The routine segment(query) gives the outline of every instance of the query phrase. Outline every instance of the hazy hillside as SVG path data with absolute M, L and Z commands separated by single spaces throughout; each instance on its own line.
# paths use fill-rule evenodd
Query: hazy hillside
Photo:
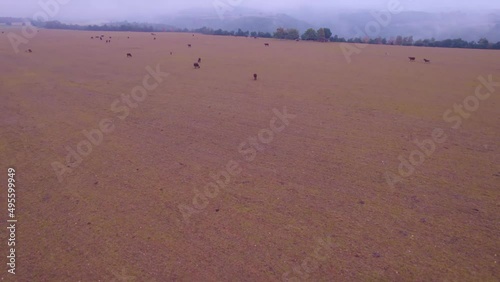
M 492 41 L 500 41 L 500 11 L 480 12 L 427 12 L 405 11 L 399 14 L 391 16 L 391 20 L 388 26 L 380 29 L 380 36 L 385 37 L 392 37 L 398 35 L 409 36 L 413 35 L 415 39 L 424 38 L 433 38 L 439 39 L 452 38 L 462 38 L 465 40 L 477 40 L 484 36 Z M 292 11 L 289 13 L 299 19 L 308 18 L 311 23 L 316 26 L 327 26 L 331 27 L 334 34 L 345 37 L 352 37 L 357 36 L 356 28 L 364 30 L 368 23 L 375 20 L 371 12 L 367 10 L 363 11 L 317 11 L 309 10 L 307 11 Z
M 127 21 L 166 25 L 183 29 L 194 29 L 206 26 L 214 29 L 235 30 L 273 32 L 279 27 L 298 29 L 301 33 L 310 28 L 330 27 L 334 35 L 347 38 L 366 36 L 358 31 L 364 31 L 368 23 L 375 20 L 372 10 L 321 9 L 310 7 L 298 9 L 283 9 L 273 12 L 247 8 L 241 6 L 218 12 L 214 7 L 185 9 L 177 12 L 166 12 L 160 8 L 157 13 L 146 16 L 142 15 L 131 16 L 122 19 L 110 18 L 103 20 L 100 15 L 88 16 L 79 20 L 75 18 L 61 17 L 61 21 L 66 23 L 89 24 L 113 23 Z M 415 40 L 419 39 L 432 38 L 439 40 L 450 38 L 461 38 L 467 41 L 476 41 L 484 37 L 493 42 L 500 41 L 500 9 L 482 12 L 438 11 L 431 12 L 413 11 L 404 11 L 396 15 L 392 15 L 388 26 L 381 28 L 379 33 L 372 35 L 387 38 L 399 36 L 412 36 Z M 3 24 L 16 20 L 12 18 L 4 18 Z
M 280 13 L 276 14 L 272 13 L 266 13 L 252 9 L 238 8 L 222 15 L 222 17 L 218 15 L 215 9 L 194 9 L 186 10 L 174 15 L 158 17 L 157 21 L 182 28 L 194 29 L 206 26 L 214 29 L 233 30 L 239 29 L 253 31 L 271 32 L 275 31 L 278 27 L 296 28 L 303 31 L 312 26 L 310 23 L 297 19 L 286 14 Z
M 334 34 L 348 38 L 358 36 L 356 30 L 364 30 L 367 24 L 375 19 L 370 10 L 345 11 L 335 10 L 306 10 L 286 11 L 286 13 L 272 13 L 239 7 L 227 12 L 221 18 L 214 9 L 189 9 L 175 15 L 158 17 L 154 20 L 182 28 L 199 28 L 205 26 L 216 29 L 235 30 L 239 28 L 245 30 L 270 32 L 275 31 L 277 27 L 296 28 L 303 32 L 308 28 L 330 27 Z M 408 11 L 392 16 L 389 26 L 382 28 L 378 35 L 389 38 L 399 35 L 412 36 L 416 39 L 433 37 L 437 39 L 456 38 L 462 38 L 469 41 L 477 40 L 484 36 L 492 41 L 500 41 L 500 11 L 468 13 L 470 12 L 424 12 Z

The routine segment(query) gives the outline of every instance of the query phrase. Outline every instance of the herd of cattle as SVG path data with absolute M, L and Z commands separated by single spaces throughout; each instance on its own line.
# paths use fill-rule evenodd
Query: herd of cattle
M 197 62 L 193 63 L 193 65 L 195 69 L 199 69 L 201 68 L 200 63 L 201 65 L 201 58 L 198 58 Z M 131 53 L 128 53 L 126 54 L 127 58 L 131 58 L 133 57 Z M 101 41 L 104 36 L 105 35 L 100 35 L 102 36 L 96 36 L 95 38 L 99 38 Z M 257 76 L 258 77 L 256 73 L 253 74 L 254 80 L 257 80 Z M 271 45 L 268 43 L 264 43 L 264 46 L 268 47 Z M 192 44 L 187 44 L 187 45 L 190 49 L 192 46 Z M 111 40 L 107 40 L 106 43 L 111 42 Z M 156 35 L 157 34 L 151 33 L 152 36 Z M 126 39 L 130 39 L 129 35 Z M 156 40 L 156 37 L 154 37 L 153 40 Z M 170 52 L 170 56 L 171 55 L 174 53 Z M 91 39 L 95 39 L 92 36 Z M 111 39 L 111 35 L 109 38 Z M 194 34 L 193 35 L 194 37 Z M 30 51 L 31 53 L 31 50 Z
M 416 57 L 408 57 L 410 61 L 410 62 L 414 62 L 416 59 Z M 430 63 L 430 60 L 425 58 L 422 60 L 426 63 Z
M 200 63 L 201 65 L 201 58 L 198 58 L 198 61 L 193 64 L 193 65 L 195 69 L 199 69 L 201 68 Z M 96 36 L 91 36 L 91 39 L 98 39 L 102 41 L 105 36 L 103 35 L 98 35 Z M 416 61 L 416 57 L 408 57 L 411 63 Z M 108 39 L 106 39 L 106 43 L 111 43 L 111 41 L 112 37 L 110 35 Z M 428 63 L 432 62 L 429 59 L 423 58 L 424 63 Z M 128 53 L 126 54 L 127 58 L 132 58 L 132 53 Z M 269 47 L 271 45 L 267 42 L 263 44 L 265 47 Z M 25 50 L 28 54 L 34 52 L 30 49 Z M 257 80 L 257 74 L 253 74 L 254 80 Z M 193 44 L 187 44 L 188 47 L 191 48 Z M 155 33 L 151 33 L 152 37 L 157 35 Z M 130 36 L 127 36 L 127 39 L 130 39 Z M 153 40 L 156 40 L 156 37 L 153 37 Z M 170 56 L 174 53 L 170 52 Z M 192 36 L 194 37 L 194 33 Z M 385 54 L 388 55 L 388 53 Z

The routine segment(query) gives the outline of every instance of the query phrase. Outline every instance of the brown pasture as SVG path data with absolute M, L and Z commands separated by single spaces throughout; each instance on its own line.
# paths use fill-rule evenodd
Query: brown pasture
M 285 41 L 158 32 L 154 41 L 149 33 L 101 33 L 113 37 L 111 44 L 89 39 L 96 33 L 42 30 L 15 54 L 7 38 L 8 30 L 0 37 L 0 177 L 3 229 L 7 218 L 7 168 L 15 167 L 17 183 L 17 281 L 106 281 L 130 279 L 137 281 L 277 281 L 295 278 L 310 281 L 497 281 L 500 277 L 500 86 L 455 128 L 442 115 L 474 94 L 480 75 L 500 81 L 500 52 L 491 51 L 366 45 L 348 64 L 339 44 Z M 392 186 L 387 183 L 386 174 L 398 175 L 399 155 L 407 159 L 418 147 L 413 142 L 429 139 L 436 128 L 442 129 L 447 138 L 411 174 Z M 112 103 L 142 83 L 148 65 L 170 74 L 121 120 L 111 109 Z M 196 202 L 201 209 L 185 221 L 178 205 L 193 205 L 193 198 L 232 160 L 242 170 L 207 203 Z M 115 127 L 75 168 L 66 163 L 67 147 L 75 150 L 87 131 L 98 128 L 102 119 L 110 119 Z M 251 162 L 238 150 L 241 143 L 268 132 L 275 110 L 285 108 L 296 117 L 266 145 L 260 142 Z M 69 169 L 60 183 L 51 164 L 58 161 Z M 1 233 L 1 247 L 4 269 L 8 252 L 6 231 Z M 192 67 L 198 57 L 204 58 L 199 71 Z M 0 276 L 6 279 L 11 275 L 3 270 Z M 416 62 L 409 63 L 408 56 L 416 56 Z

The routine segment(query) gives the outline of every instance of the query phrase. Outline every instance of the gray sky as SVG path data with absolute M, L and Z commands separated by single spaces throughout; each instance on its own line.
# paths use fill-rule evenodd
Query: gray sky
M 9 16 L 32 17 L 38 11 L 43 10 L 38 2 L 68 2 L 60 6 L 60 10 L 54 18 L 68 18 L 72 17 L 85 18 L 100 18 L 104 17 L 113 18 L 123 18 L 146 15 L 153 15 L 168 14 L 186 8 L 213 8 L 213 3 L 225 3 L 243 7 L 247 7 L 265 11 L 282 12 L 304 8 L 312 9 L 339 8 L 355 8 L 384 10 L 390 0 L 287 0 L 283 1 L 269 0 L 180 0 L 173 1 L 164 0 L 0 0 L 0 16 Z M 424 10 L 428 11 L 448 9 L 465 11 L 472 9 L 500 9 L 500 0 L 394 0 L 402 3 L 406 10 Z

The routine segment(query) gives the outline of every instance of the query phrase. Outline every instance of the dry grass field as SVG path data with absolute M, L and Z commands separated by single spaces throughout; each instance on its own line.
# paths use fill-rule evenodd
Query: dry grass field
M 15 54 L 7 38 L 8 28 L 0 37 L 0 182 L 1 220 L 4 231 L 7 224 L 7 168 L 16 169 L 16 276 L 7 273 L 7 232 L 1 232 L 0 250 L 5 271 L 0 274 L 2 280 L 21 281 L 498 281 L 500 276 L 500 85 L 479 88 L 482 99 L 472 98 L 482 78 L 500 82 L 500 51 L 381 46 L 369 45 L 346 61 L 339 44 L 164 33 L 152 34 L 42 30 Z M 163 73 L 141 100 L 124 101 L 158 65 Z M 415 140 L 426 143 L 428 154 L 419 153 Z M 447 113 L 465 102 L 469 101 L 462 113 Z M 79 150 L 86 153 L 80 159 L 67 154 Z M 90 143 L 84 132 L 93 132 L 94 144 Z M 192 66 L 200 56 L 200 70 Z M 89 39 L 103 33 L 105 40 Z M 412 172 L 406 160 L 413 156 Z M 409 62 L 408 56 L 417 56 L 417 62 Z M 434 132 L 440 143 L 430 141 Z M 211 184 L 218 177 L 219 187 Z M 422 58 L 433 60 L 425 65 Z M 53 164 L 59 169 L 59 180 Z M 388 184 L 397 177 L 398 183 Z

